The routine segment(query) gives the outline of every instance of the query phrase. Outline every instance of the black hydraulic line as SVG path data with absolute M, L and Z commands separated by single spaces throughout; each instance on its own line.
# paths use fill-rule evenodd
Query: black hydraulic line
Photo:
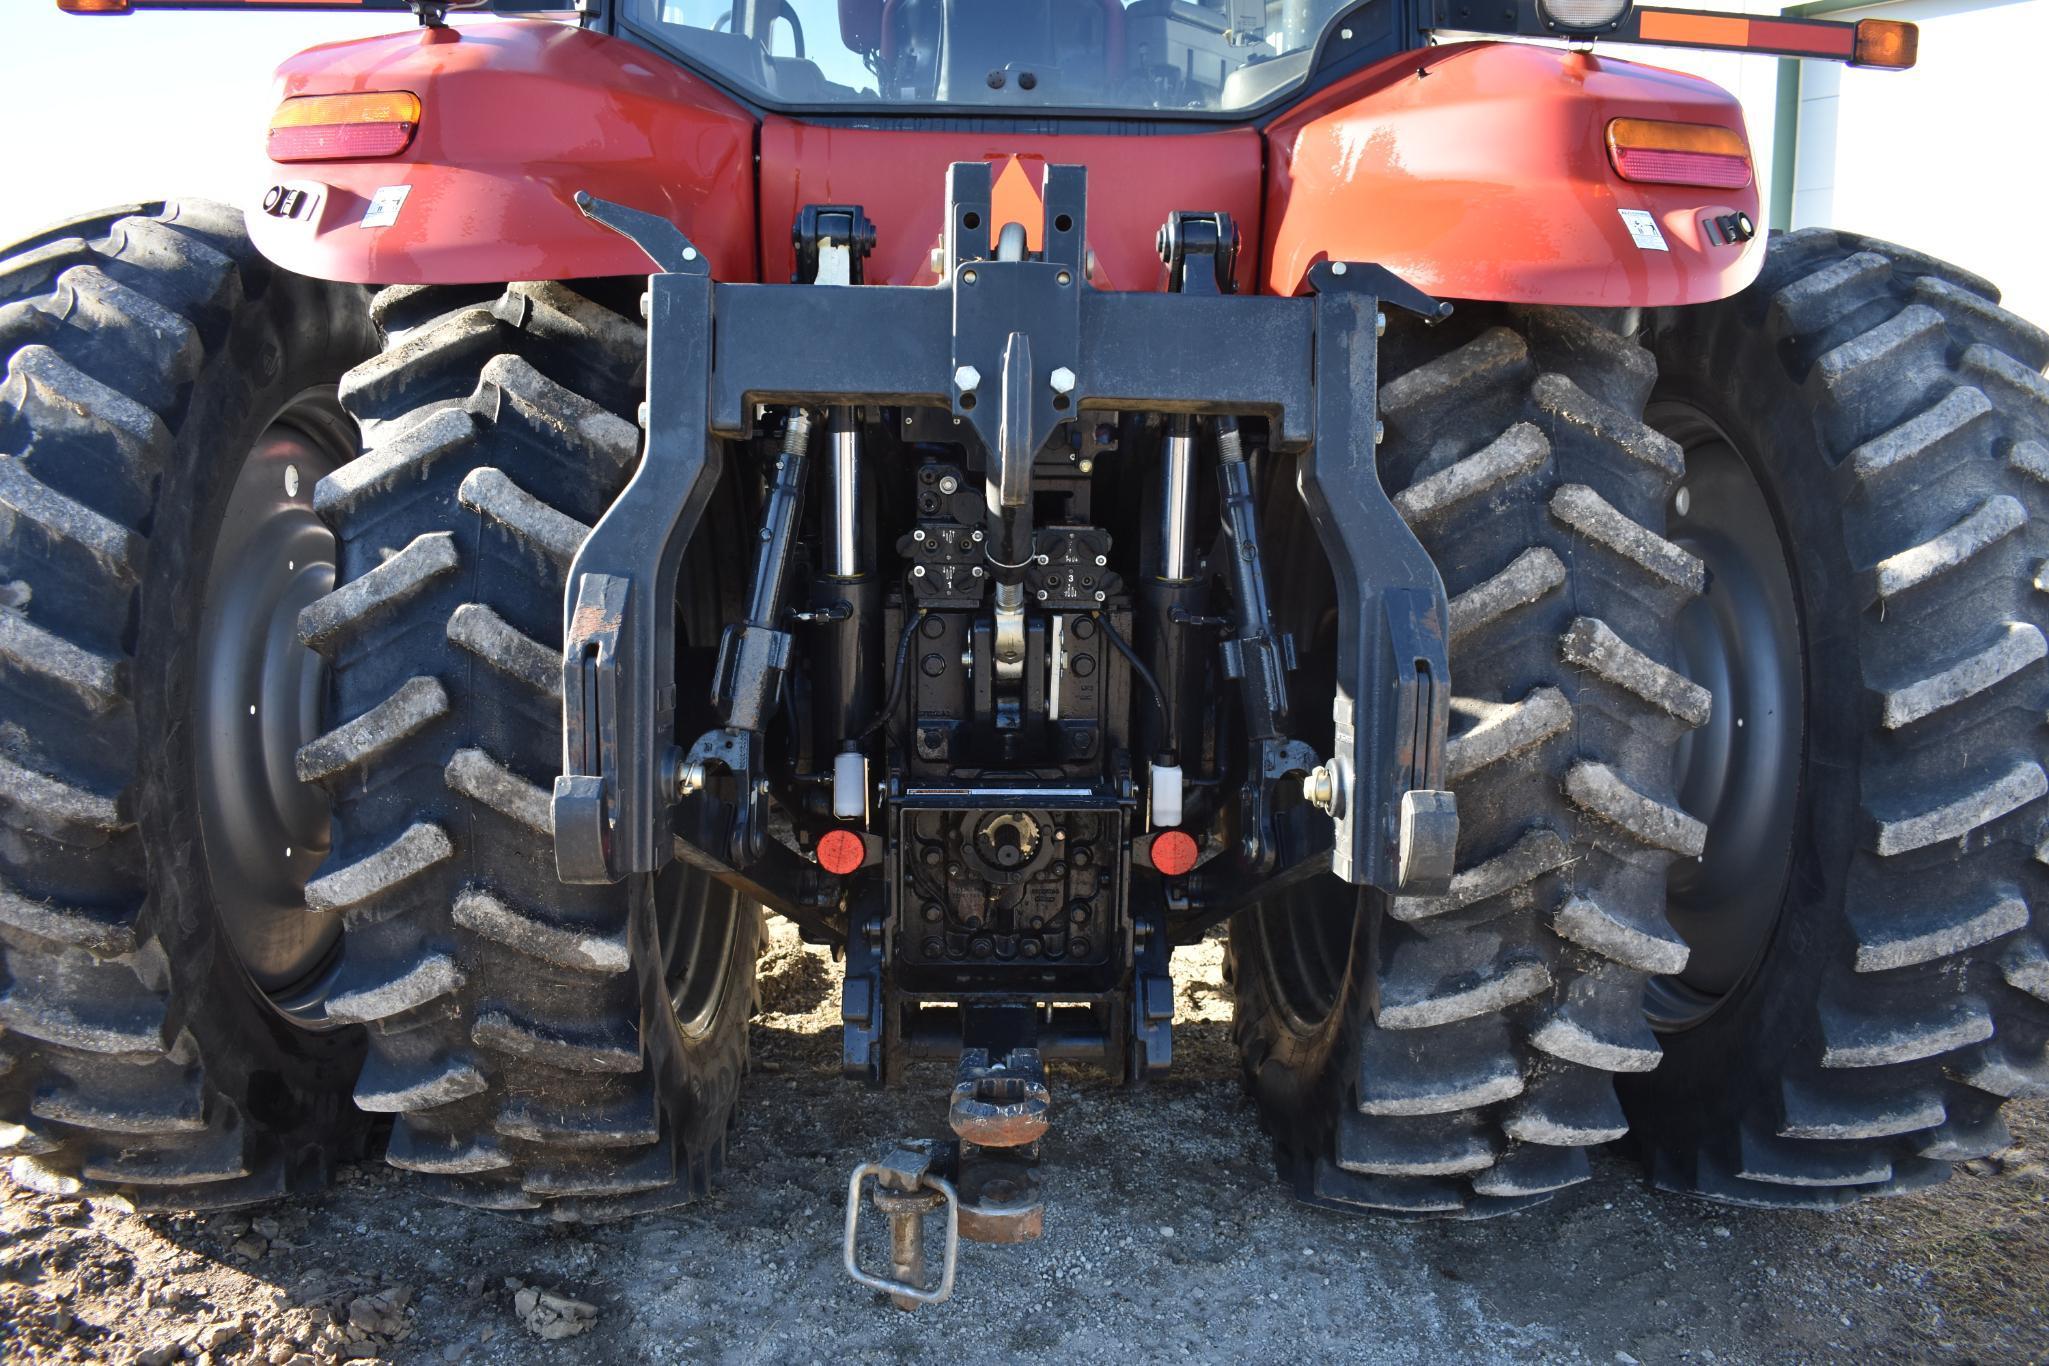
M 910 649 L 917 630 L 927 615 L 926 610 L 921 608 L 907 620 L 899 639 L 891 685 L 884 703 L 872 720 L 859 733 L 859 738 L 865 739 L 888 723 L 902 699 L 907 674 Z
M 1137 678 L 1149 693 L 1162 718 L 1164 731 L 1164 749 L 1169 756 L 1178 752 L 1178 729 L 1174 712 L 1164 691 L 1153 673 L 1134 648 L 1113 625 L 1107 615 L 1097 614 L 1098 625 L 1111 644 L 1128 662 Z

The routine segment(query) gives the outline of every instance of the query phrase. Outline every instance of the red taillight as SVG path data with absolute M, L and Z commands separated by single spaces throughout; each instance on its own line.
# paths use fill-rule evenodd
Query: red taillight
M 859 869 L 865 860 L 865 847 L 859 835 L 850 830 L 837 829 L 826 832 L 819 840 L 816 851 L 819 864 L 827 872 L 836 876 L 844 876 Z
M 1663 151 L 1652 149 L 1617 149 L 1612 162 L 1623 179 L 1636 182 L 1678 184 L 1730 189 L 1742 188 L 1751 182 L 1751 169 L 1745 159 L 1702 153 Z
M 1169 830 L 1156 835 L 1150 847 L 1150 858 L 1157 871 L 1167 876 L 1179 876 L 1188 872 L 1196 863 L 1199 851 L 1196 840 L 1184 831 Z
M 1609 122 L 1606 139 L 1611 162 L 1619 177 L 1633 182 L 1692 185 L 1737 190 L 1751 184 L 1752 173 L 1747 146 L 1739 132 L 1721 126 L 1624 118 Z
M 268 149 L 271 159 L 279 162 L 374 159 L 394 156 L 406 149 L 417 130 L 421 115 L 421 101 L 409 92 L 378 92 L 361 94 L 296 97 L 281 104 L 270 122 Z

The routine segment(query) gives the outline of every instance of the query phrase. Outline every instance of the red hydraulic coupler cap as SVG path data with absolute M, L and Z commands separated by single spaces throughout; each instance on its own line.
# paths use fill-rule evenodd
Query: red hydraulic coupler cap
M 865 856 L 864 844 L 858 834 L 844 829 L 836 829 L 826 833 L 817 844 L 818 863 L 828 872 L 835 875 L 847 875 L 861 867 Z
M 1170 829 L 1155 836 L 1150 847 L 1151 860 L 1158 871 L 1167 876 L 1177 876 L 1187 873 L 1197 862 L 1198 848 L 1196 840 L 1184 831 Z

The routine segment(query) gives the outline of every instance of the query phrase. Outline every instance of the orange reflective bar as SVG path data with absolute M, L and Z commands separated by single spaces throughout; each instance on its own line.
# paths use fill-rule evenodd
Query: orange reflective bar
M 1645 42 L 1743 50 L 1748 49 L 1840 60 L 1852 60 L 1857 50 L 1859 26 L 1834 22 L 1785 20 L 1645 8 L 1636 11 L 1636 39 Z
M 1709 46 L 1749 46 L 1750 21 L 1743 17 L 1695 14 L 1645 9 L 1638 11 L 1638 35 L 1645 42 L 1669 42 Z

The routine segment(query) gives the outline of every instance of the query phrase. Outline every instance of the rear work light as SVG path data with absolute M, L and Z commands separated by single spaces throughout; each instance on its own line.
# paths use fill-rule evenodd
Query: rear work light
M 417 96 L 403 91 L 296 97 L 283 101 L 270 121 L 268 144 L 269 157 L 278 162 L 371 159 L 397 155 L 409 145 L 419 125 L 422 105 Z
M 1721 126 L 1628 118 L 1611 120 L 1605 133 L 1611 164 L 1622 179 L 1634 182 L 1690 185 L 1724 189 L 1739 189 L 1751 184 L 1752 170 L 1745 141 L 1739 132 Z
M 1538 9 L 1545 23 L 1551 28 L 1562 32 L 1578 34 L 1595 34 L 1615 28 L 1630 8 L 1630 0 L 1538 0 Z

